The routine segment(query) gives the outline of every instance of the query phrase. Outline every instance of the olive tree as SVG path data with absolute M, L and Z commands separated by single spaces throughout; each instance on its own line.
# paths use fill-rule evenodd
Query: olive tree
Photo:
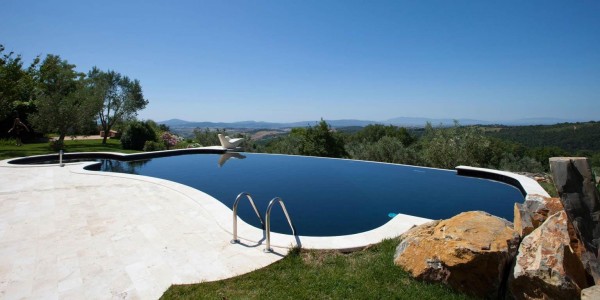
M 95 66 L 88 74 L 89 81 L 88 86 L 93 97 L 102 103 L 102 107 L 99 112 L 98 116 L 102 129 L 105 133 L 103 143 L 105 145 L 109 131 L 113 128 L 116 123 L 135 118 L 138 111 L 145 108 L 149 101 L 144 98 L 140 82 L 136 79 L 132 80 L 128 77 L 114 71 L 110 71 L 105 72 L 100 70 Z
M 36 73 L 37 89 L 37 96 L 35 102 L 38 111 L 32 115 L 30 120 L 34 129 L 46 132 L 55 132 L 59 134 L 58 142 L 60 146 L 69 132 L 75 132 L 93 120 L 96 114 L 101 107 L 101 103 L 92 98 L 85 87 L 85 75 L 75 71 L 75 65 L 69 64 L 66 60 L 62 60 L 58 55 L 48 55 L 42 63 Z
M 364 142 L 351 142 L 346 145 L 346 149 L 351 159 L 375 161 L 401 164 L 418 165 L 422 163 L 417 151 L 414 146 L 405 146 L 402 139 L 396 138 L 389 136 L 384 136 L 374 143 Z
M 447 128 L 433 128 L 431 124 L 427 124 L 425 135 L 422 140 L 423 148 L 423 156 L 428 165 L 432 167 L 451 169 L 459 165 L 484 166 L 486 162 L 486 158 L 490 145 L 490 140 L 483 135 L 480 129 L 474 127 L 460 126 L 456 120 L 454 126 Z
M 12 52 L 5 53 L 5 47 L 0 44 L 0 120 L 8 117 L 12 112 L 17 111 L 20 106 L 32 106 L 34 95 L 35 85 L 33 75 L 36 67 L 39 62 L 39 58 L 36 58 L 28 68 L 24 68 L 22 59 L 20 55 L 16 55 Z
M 342 136 L 338 133 L 331 129 L 328 123 L 322 119 L 319 123 L 312 127 L 302 128 L 293 128 L 290 135 L 292 138 L 296 137 L 301 141 L 299 145 L 299 153 L 302 155 L 328 157 L 345 157 L 347 154 L 344 148 L 344 141 Z

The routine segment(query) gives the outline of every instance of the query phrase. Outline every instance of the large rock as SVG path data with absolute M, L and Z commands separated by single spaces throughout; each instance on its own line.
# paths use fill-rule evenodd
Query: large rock
M 560 196 L 561 201 L 567 214 L 569 219 L 572 223 L 579 239 L 583 242 L 586 250 L 582 255 L 582 259 L 585 267 L 595 280 L 596 284 L 600 284 L 600 261 L 598 260 L 600 245 L 600 195 L 595 185 L 588 158 L 576 157 L 556 157 L 550 159 L 550 165 L 555 185 Z
M 546 220 L 548 216 L 560 211 L 564 210 L 560 199 L 556 198 L 550 198 L 540 195 L 527 195 L 524 204 L 515 203 L 514 212 L 514 229 L 523 237 L 527 235 L 542 224 Z
M 567 215 L 563 210 L 551 216 L 540 226 L 522 240 L 516 260 L 512 276 L 509 282 L 509 288 L 513 296 L 517 299 L 575 299 L 579 297 L 582 289 L 589 286 L 583 265 L 570 245 L 571 240 L 569 235 Z
M 478 297 L 497 298 L 503 293 L 500 291 L 506 270 L 517 251 L 519 236 L 512 228 L 511 223 L 505 220 L 480 211 L 462 213 L 447 220 L 431 222 L 412 229 L 402 236 L 402 240 L 397 248 L 394 260 L 395 264 L 402 267 L 409 272 L 412 276 L 422 280 L 442 282 L 449 285 L 455 289 Z
M 560 198 L 551 198 L 540 195 L 527 195 L 524 204 L 515 203 L 514 214 L 514 229 L 522 238 L 530 233 L 544 223 L 548 217 L 564 210 Z M 570 241 L 570 245 L 576 255 L 583 261 L 582 257 L 586 250 L 583 244 L 579 239 L 575 230 L 571 222 L 568 221 L 567 224 Z

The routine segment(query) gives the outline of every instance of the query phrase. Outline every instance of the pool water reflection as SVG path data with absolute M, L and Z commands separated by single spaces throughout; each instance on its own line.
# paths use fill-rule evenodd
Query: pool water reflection
M 236 196 L 243 191 L 251 193 L 262 215 L 265 211 L 269 201 L 277 196 L 283 199 L 299 234 L 306 236 L 332 236 L 358 233 L 376 228 L 386 223 L 397 213 L 435 219 L 447 218 L 464 211 L 481 210 L 508 219 L 512 219 L 514 202 L 523 202 L 523 196 L 517 188 L 500 182 L 456 175 L 455 171 L 359 161 L 280 155 L 241 153 L 227 153 L 222 155 L 216 154 L 192 154 L 126 162 L 114 160 L 102 160 L 100 170 L 145 175 L 169 180 L 190 186 L 207 193 L 231 208 Z M 282 212 L 276 209 L 272 214 L 272 231 L 286 233 L 291 232 Z M 259 221 L 248 203 L 240 203 L 239 216 L 248 223 L 260 228 Z

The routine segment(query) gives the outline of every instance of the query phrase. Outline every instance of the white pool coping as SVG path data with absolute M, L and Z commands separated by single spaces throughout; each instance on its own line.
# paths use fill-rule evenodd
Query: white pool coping
M 491 169 L 474 167 L 466 166 L 457 166 L 456 169 L 460 174 L 461 170 L 469 171 L 473 171 L 482 173 L 493 174 L 507 177 L 516 180 L 521 186 L 526 195 L 524 197 L 532 197 L 536 195 L 547 197 L 551 196 L 540 186 L 538 182 L 526 176 L 510 172 Z

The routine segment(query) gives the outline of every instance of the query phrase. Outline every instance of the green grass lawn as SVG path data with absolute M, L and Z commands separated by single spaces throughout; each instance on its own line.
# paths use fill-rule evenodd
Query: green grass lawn
M 48 142 L 40 143 L 26 143 L 21 146 L 16 146 L 13 140 L 0 140 L 0 160 L 17 157 L 55 153 L 50 147 Z M 139 151 L 129 150 L 123 150 L 119 140 L 107 140 L 107 144 L 103 145 L 101 139 L 97 140 L 72 140 L 67 138 L 64 143 L 65 147 L 65 152 L 100 152 L 104 151 L 109 152 L 133 153 Z
M 179 285 L 171 286 L 160 299 L 468 299 L 466 295 L 459 294 L 440 284 L 429 284 L 412 279 L 408 274 L 393 264 L 393 256 L 399 239 L 388 240 L 364 250 L 347 254 L 336 251 L 294 250 L 283 259 L 265 268 L 243 275 L 225 280 L 189 285 Z

